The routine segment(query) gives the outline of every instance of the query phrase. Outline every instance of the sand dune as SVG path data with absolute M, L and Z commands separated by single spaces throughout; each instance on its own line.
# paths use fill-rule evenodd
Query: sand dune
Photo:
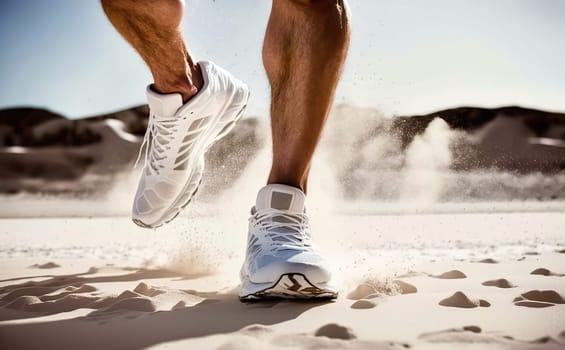
M 565 156 L 562 145 L 565 128 L 565 115 L 517 107 L 489 109 L 463 107 L 420 116 L 385 118 L 379 111 L 343 105 L 334 108 L 320 146 L 317 162 L 323 163 L 325 176 L 333 176 L 336 190 L 346 198 L 390 202 L 415 200 L 422 203 L 503 200 L 553 201 L 565 199 Z M 73 197 L 79 196 L 111 202 L 116 200 L 116 189 L 122 189 L 121 193 L 132 193 L 137 172 L 132 169 L 147 122 L 147 107 L 137 107 L 132 109 L 73 121 L 42 110 L 25 108 L 0 111 L 0 192 L 10 196 L 32 194 Z M 246 118 L 240 122 L 228 136 L 212 147 L 207 157 L 205 179 L 200 198 L 212 198 L 231 187 L 242 173 L 268 146 L 269 131 L 265 118 Z M 14 216 L 18 213 L 7 206 L 0 209 L 0 216 Z M 48 205 L 43 205 L 43 212 L 27 210 L 28 215 L 56 215 L 47 211 Z M 105 215 L 125 215 L 126 211 L 117 213 L 109 211 Z M 88 215 L 98 215 L 93 209 Z

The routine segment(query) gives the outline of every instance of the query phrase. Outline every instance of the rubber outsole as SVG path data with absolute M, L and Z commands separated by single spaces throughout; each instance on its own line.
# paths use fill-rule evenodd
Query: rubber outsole
M 319 301 L 336 299 L 338 296 L 338 292 L 331 288 L 318 285 L 311 283 L 306 276 L 300 273 L 288 273 L 283 275 L 273 284 L 266 288 L 246 295 L 240 296 L 240 301 L 245 302 L 252 302 L 270 300 L 302 300 Z
M 140 220 L 136 219 L 132 219 L 133 222 L 137 225 L 143 228 L 152 229 L 156 229 L 161 227 L 169 223 L 175 219 L 186 207 L 190 203 L 192 199 L 197 193 L 201 185 L 202 181 L 201 179 L 197 187 L 190 197 L 188 201 L 182 205 L 180 209 L 170 218 L 166 220 L 158 225 L 151 226 L 144 223 Z

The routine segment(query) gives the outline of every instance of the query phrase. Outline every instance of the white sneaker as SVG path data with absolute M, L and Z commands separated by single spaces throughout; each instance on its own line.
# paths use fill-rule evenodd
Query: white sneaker
M 174 219 L 190 201 L 200 185 L 204 166 L 204 154 L 213 143 L 227 134 L 243 114 L 249 97 L 249 88 L 229 73 L 211 62 L 200 62 L 204 85 L 202 89 L 183 106 L 181 94 L 158 94 L 147 87 L 147 94 L 150 111 L 150 118 L 143 145 L 145 145 L 145 165 L 139 183 L 132 210 L 132 220 L 141 227 L 156 228 Z
M 276 298 L 299 299 L 331 299 L 337 297 L 337 291 L 328 284 L 331 276 L 326 263 L 312 244 L 310 236 L 308 218 L 304 209 L 305 195 L 301 190 L 294 187 L 277 184 L 272 184 L 261 189 L 258 194 L 256 203 L 249 221 L 248 247 L 244 264 L 241 270 L 242 287 L 239 296 L 242 301 L 247 301 Z

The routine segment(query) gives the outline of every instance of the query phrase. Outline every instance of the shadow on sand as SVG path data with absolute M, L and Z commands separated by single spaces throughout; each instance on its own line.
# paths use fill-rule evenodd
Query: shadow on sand
M 189 279 L 199 276 L 187 276 L 172 271 L 142 269 L 126 274 L 107 276 L 90 276 L 86 273 L 73 275 L 56 276 L 44 281 L 7 286 L 0 289 L 0 319 L 4 321 L 41 316 L 85 308 L 94 309 L 88 316 L 70 319 L 51 321 L 44 319 L 40 321 L 20 323 L 4 322 L 0 326 L 0 338 L 5 349 L 29 348 L 54 349 L 102 349 L 106 348 L 137 349 L 147 347 L 164 342 L 224 333 L 234 332 L 253 324 L 272 325 L 296 318 L 308 309 L 325 304 L 321 302 L 313 303 L 302 302 L 298 303 L 280 302 L 250 303 L 241 303 L 235 293 L 201 293 L 194 291 L 179 291 L 187 294 L 203 297 L 203 301 L 195 305 L 175 310 L 150 312 L 114 309 L 101 313 L 108 304 L 103 302 L 104 297 L 96 295 L 96 290 L 85 288 L 90 283 L 121 282 L 136 281 L 160 278 Z M 21 306 L 29 305 L 51 305 L 38 312 L 32 312 L 27 308 Z M 59 303 L 66 306 L 61 308 L 53 307 L 60 300 L 67 300 L 72 293 L 74 302 Z M 86 298 L 77 297 L 81 290 L 93 292 Z M 28 337 L 35 338 L 32 343 Z M 29 302 L 30 298 L 36 302 Z

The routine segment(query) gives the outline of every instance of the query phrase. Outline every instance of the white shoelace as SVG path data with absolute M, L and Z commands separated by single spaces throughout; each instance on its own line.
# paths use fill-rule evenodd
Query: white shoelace
M 281 210 L 271 208 L 267 208 L 256 212 L 249 220 L 255 232 L 264 232 L 263 237 L 258 237 L 250 242 L 252 246 L 259 248 L 252 248 L 252 255 L 255 256 L 264 250 L 268 250 L 271 253 L 282 250 L 294 250 L 307 251 L 312 250 L 311 238 L 309 232 L 309 221 L 308 216 L 304 213 L 288 213 Z
M 147 129 L 135 163 L 134 168 L 138 166 L 143 151 L 145 148 L 145 160 L 144 165 L 149 165 L 149 168 L 158 174 L 160 168 L 161 169 L 165 167 L 161 162 L 167 158 L 167 152 L 171 147 L 167 145 L 174 139 L 174 133 L 179 131 L 175 128 L 179 121 L 175 118 L 162 120 L 157 122 L 154 115 L 151 115 Z M 152 152 L 148 152 L 150 148 Z

